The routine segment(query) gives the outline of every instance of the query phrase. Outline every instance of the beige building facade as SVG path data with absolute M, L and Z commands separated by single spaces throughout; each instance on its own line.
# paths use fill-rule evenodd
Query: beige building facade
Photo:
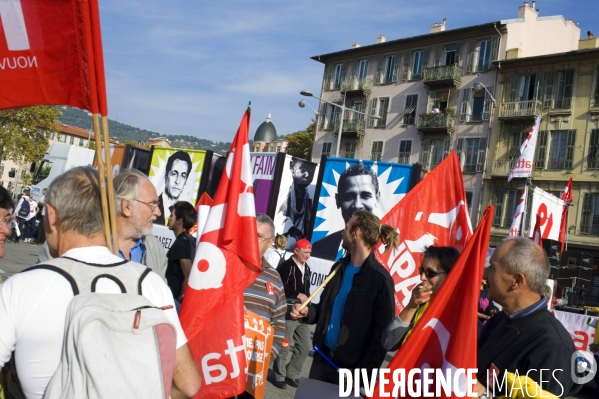
M 498 79 L 497 68 L 493 61 L 504 60 L 509 56 L 525 57 L 577 50 L 580 30 L 575 23 L 560 16 L 543 17 L 527 2 L 518 9 L 517 18 L 449 30 L 446 21 L 434 24 L 428 34 L 389 41 L 380 35 L 375 45 L 361 46 L 356 43 L 350 49 L 311 57 L 325 65 L 320 98 L 349 108 L 344 115 L 338 156 L 343 157 L 414 164 L 419 163 L 427 170 L 431 170 L 454 149 L 459 153 L 472 219 L 476 224 L 482 211 L 481 207 L 487 151 L 490 143 L 490 132 L 496 122 L 493 104 Z M 333 156 L 337 153 L 338 133 L 341 116 L 340 107 L 321 101 L 312 160 L 318 162 L 322 153 Z M 479 90 L 474 89 L 474 82 L 485 86 Z M 364 112 L 366 116 L 353 111 Z
M 519 154 L 518 148 L 524 140 L 537 114 L 542 116 L 533 167 L 532 185 L 559 196 L 568 180 L 573 179 L 573 202 L 570 208 L 568 226 L 568 249 L 580 250 L 594 254 L 595 264 L 599 264 L 599 38 L 589 38 L 579 41 L 579 50 L 548 55 L 510 59 L 499 63 L 499 78 L 497 88 L 497 101 L 484 186 L 484 205 L 495 204 L 496 210 L 492 232 L 491 245 L 495 245 L 508 234 L 517 202 L 524 186 L 524 179 L 520 178 L 507 182 L 507 177 Z

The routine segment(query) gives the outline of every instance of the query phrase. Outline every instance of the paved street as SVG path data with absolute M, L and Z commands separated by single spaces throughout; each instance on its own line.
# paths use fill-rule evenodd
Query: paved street
M 37 255 L 42 246 L 37 246 L 26 244 L 21 241 L 19 245 L 12 243 L 6 244 L 6 255 L 0 261 L 0 276 L 4 279 L 35 264 L 37 259 Z M 269 370 L 269 383 L 267 382 L 265 399 L 292 399 L 295 395 L 296 389 L 289 386 L 283 390 L 277 388 L 270 383 L 272 377 L 272 370 Z M 569 398 L 586 399 L 591 399 L 595 396 L 593 387 L 585 387 L 575 396 Z M 311 366 L 313 355 L 312 350 L 304 365 L 302 372 L 302 377 L 307 377 Z M 385 365 L 392 359 L 392 353 L 387 355 Z

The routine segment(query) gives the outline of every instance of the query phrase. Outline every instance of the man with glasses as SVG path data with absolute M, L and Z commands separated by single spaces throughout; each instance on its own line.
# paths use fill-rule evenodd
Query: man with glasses
M 119 254 L 122 259 L 138 262 L 150 268 L 166 281 L 167 257 L 161 244 L 152 234 L 153 221 L 158 217 L 159 212 L 157 204 L 158 198 L 154 187 L 146 175 L 136 169 L 122 169 L 113 182 L 116 199 L 117 223 Z M 37 264 L 52 258 L 46 242 L 39 253 Z
M 285 339 L 285 325 L 286 299 L 282 282 L 279 273 L 263 258 L 266 251 L 274 242 L 274 234 L 275 230 L 273 222 L 269 216 L 262 214 L 256 214 L 257 230 L 257 238 L 262 264 L 262 270 L 260 274 L 244 291 L 244 304 L 246 309 L 255 313 L 267 320 L 274 329 L 274 335 L 271 358 L 274 359 L 278 356 Z

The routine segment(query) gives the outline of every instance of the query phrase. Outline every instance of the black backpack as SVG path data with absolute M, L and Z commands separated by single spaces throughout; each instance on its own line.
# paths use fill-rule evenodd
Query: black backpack
M 279 266 L 287 260 L 285 258 L 286 252 L 284 252 L 280 255 L 280 259 L 278 263 L 277 267 Z
M 18 216 L 21 218 L 26 218 L 29 216 L 30 210 L 30 204 L 28 200 L 24 198 L 23 199 L 23 200 L 20 208 L 18 212 Z

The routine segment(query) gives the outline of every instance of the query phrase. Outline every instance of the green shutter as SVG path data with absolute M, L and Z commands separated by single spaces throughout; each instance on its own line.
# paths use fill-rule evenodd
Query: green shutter
M 535 166 L 536 168 L 543 169 L 545 168 L 546 161 L 547 149 L 548 131 L 539 131 L 538 135 L 537 148 L 537 158 Z
M 486 151 L 487 139 L 485 138 L 481 138 L 480 141 L 478 155 L 477 159 L 476 172 L 483 172 L 484 168 L 485 159 Z
M 545 91 L 543 99 L 543 108 L 552 108 L 553 106 L 554 87 L 555 79 L 555 71 L 550 71 L 546 73 L 545 86 Z
M 565 163 L 564 167 L 567 169 L 571 169 L 573 165 L 574 151 L 576 132 L 576 130 L 569 130 L 567 133 L 566 154 L 565 155 Z

